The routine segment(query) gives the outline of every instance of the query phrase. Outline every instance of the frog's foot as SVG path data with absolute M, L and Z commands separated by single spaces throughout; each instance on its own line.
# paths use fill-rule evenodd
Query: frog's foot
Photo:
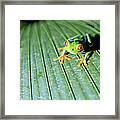
M 58 50 L 65 50 L 62 48 L 58 48 Z
M 60 60 L 60 63 L 63 64 L 65 59 L 67 60 L 71 60 L 73 58 L 71 58 L 67 55 L 66 54 L 64 55 L 59 57 L 53 60 Z
M 88 65 L 86 59 L 85 60 L 84 55 L 82 55 L 82 59 L 81 57 L 79 64 L 78 63 L 78 67 L 83 64 L 85 66 L 87 66 Z

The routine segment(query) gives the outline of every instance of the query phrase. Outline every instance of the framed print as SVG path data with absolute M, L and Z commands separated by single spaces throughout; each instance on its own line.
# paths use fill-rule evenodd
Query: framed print
M 66 118 L 69 119 L 99 119 L 97 118 L 106 119 L 119 119 L 119 89 L 119 74 L 118 70 L 119 64 L 118 57 L 119 59 L 119 3 L 117 0 L 111 1 L 82 1 L 28 1 L 2 2 L 2 7 L 1 18 L 2 22 L 1 27 L 1 89 L 1 118 L 6 119 L 48 119 Z

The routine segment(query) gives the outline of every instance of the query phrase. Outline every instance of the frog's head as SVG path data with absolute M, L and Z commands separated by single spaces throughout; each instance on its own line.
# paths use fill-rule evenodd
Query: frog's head
M 69 38 L 66 42 L 65 40 L 65 45 L 64 49 L 68 51 L 68 52 L 72 54 L 76 54 L 82 51 L 83 50 L 83 46 L 81 42 L 80 44 L 80 40 L 75 38 L 73 39 L 74 38 L 70 39 Z

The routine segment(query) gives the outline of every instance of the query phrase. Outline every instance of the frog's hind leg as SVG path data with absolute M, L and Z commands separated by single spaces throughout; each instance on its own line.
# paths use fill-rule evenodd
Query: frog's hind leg
M 80 61 L 80 64 L 84 64 L 84 66 L 85 66 L 89 65 L 87 63 L 87 61 L 84 54 L 82 54 L 82 57 Z
M 80 65 L 85 64 L 83 65 L 87 66 L 87 62 L 85 58 L 85 55 L 83 53 L 81 59 L 79 55 L 77 55 L 77 56 L 80 61 L 77 66 L 79 67 Z
M 93 55 L 94 51 L 89 51 L 91 52 L 87 52 L 85 56 L 86 62 L 88 62 L 88 61 L 92 55 Z

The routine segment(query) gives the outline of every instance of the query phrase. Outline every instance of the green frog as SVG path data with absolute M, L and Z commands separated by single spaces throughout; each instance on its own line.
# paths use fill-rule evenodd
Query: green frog
M 62 50 L 62 52 L 60 56 L 61 57 L 59 57 L 54 60 L 60 60 L 60 63 L 63 64 L 65 59 L 68 60 L 72 60 L 72 58 L 68 55 L 73 54 L 75 54 L 80 61 L 78 65 L 80 65 L 84 64 L 84 66 L 87 66 L 88 64 L 87 62 L 89 59 L 93 54 L 95 50 L 99 50 L 100 48 L 100 35 L 98 34 L 90 35 L 92 34 L 87 34 L 83 35 L 77 35 L 73 37 L 66 40 L 64 44 L 66 45 L 62 48 L 58 48 L 58 50 Z M 82 54 L 81 57 L 80 59 L 80 54 Z

